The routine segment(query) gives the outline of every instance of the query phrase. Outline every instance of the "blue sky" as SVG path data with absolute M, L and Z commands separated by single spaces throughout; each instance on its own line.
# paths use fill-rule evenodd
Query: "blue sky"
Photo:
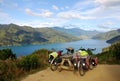
M 17 24 L 22 26 L 24 25 L 31 26 L 35 28 L 40 27 L 38 28 L 45 27 L 50 27 L 57 26 L 69 28 L 75 27 L 87 30 L 92 30 L 107 31 L 114 30 L 120 28 L 120 0 L 0 0 L 0 24 L 7 24 L 12 23 Z

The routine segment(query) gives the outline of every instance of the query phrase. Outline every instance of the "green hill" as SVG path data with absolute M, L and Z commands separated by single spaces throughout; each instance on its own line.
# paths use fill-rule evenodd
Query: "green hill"
M 114 43 L 120 41 L 120 35 L 118 36 L 117 36 L 109 40 L 106 41 L 109 43 Z
M 71 28 L 67 29 L 62 27 L 53 27 L 53 29 L 54 29 L 61 32 L 65 32 L 74 36 L 76 36 L 80 38 L 81 39 L 91 38 L 92 37 L 99 33 L 100 33 L 100 32 L 93 30 L 95 31 L 89 31 L 78 28 Z
M 48 43 L 59 42 L 65 42 L 70 41 L 77 40 L 79 39 L 73 36 L 67 35 L 69 34 L 64 34 L 63 32 L 57 31 L 50 28 L 34 28 L 27 26 L 20 26 L 13 24 L 9 24 L 7 25 L 0 25 L 0 46 L 7 45 L 7 46 L 10 45 L 19 45 L 34 44 Z
M 69 34 L 58 31 L 51 28 L 38 28 L 35 30 L 41 33 L 42 33 L 42 37 L 45 37 L 43 38 L 50 40 L 48 41 L 53 43 L 54 42 L 68 42 L 69 41 L 78 40 L 78 38 Z
M 115 30 L 104 33 L 98 34 L 97 35 L 92 38 L 94 39 L 99 39 L 108 40 L 120 35 L 120 29 L 116 30 Z

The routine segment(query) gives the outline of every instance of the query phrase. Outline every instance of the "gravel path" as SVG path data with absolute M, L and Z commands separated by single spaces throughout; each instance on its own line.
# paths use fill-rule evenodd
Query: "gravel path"
M 36 73 L 31 75 L 29 75 L 25 78 L 22 78 L 24 79 L 20 81 L 120 81 L 120 65 L 98 65 L 97 67 L 92 70 L 87 71 L 85 75 L 84 76 L 80 76 L 78 72 L 74 73 L 73 71 L 69 71 L 63 70 L 61 72 L 55 71 L 54 72 L 50 70 L 50 68 L 47 69 Z

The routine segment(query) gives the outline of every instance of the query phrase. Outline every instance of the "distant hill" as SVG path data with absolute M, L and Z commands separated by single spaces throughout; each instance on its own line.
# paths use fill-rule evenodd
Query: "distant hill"
M 107 43 L 115 43 L 119 41 L 120 43 L 120 35 L 118 36 L 117 36 L 109 40 L 107 40 Z
M 36 31 L 40 32 L 41 34 L 42 32 L 42 37 L 44 37 L 44 38 L 49 40 L 51 42 L 66 42 L 76 40 L 80 40 L 75 36 L 71 35 L 64 32 L 58 31 L 51 28 L 36 28 Z
M 120 35 L 120 29 L 116 30 L 115 30 L 103 33 L 97 34 L 97 35 L 92 38 L 94 39 L 98 39 L 109 40 L 115 37 Z
M 65 42 L 69 41 L 78 40 L 78 38 L 73 36 L 67 35 L 69 34 L 65 34 L 62 32 L 58 31 L 48 28 L 34 28 L 27 26 L 19 26 L 14 24 L 10 24 L 6 25 L 7 24 L 1 25 L 0 23 L 0 46 L 7 45 L 7 46 L 10 45 L 22 45 L 31 44 L 35 44 L 48 43 L 46 42 L 50 43 L 53 42 L 51 43 L 56 42 Z
M 94 36 L 99 33 L 101 32 L 95 31 L 89 31 L 83 30 L 79 28 L 70 28 L 68 29 L 60 27 L 54 27 L 52 28 L 58 31 L 65 32 L 65 33 L 73 35 L 78 37 L 82 39 L 89 38 L 93 37 Z

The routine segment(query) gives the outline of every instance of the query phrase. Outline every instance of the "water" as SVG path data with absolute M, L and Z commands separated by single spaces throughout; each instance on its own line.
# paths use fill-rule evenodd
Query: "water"
M 17 56 L 26 55 L 30 54 L 36 50 L 44 48 L 50 50 L 53 48 L 57 50 L 63 49 L 65 53 L 66 50 L 64 49 L 68 47 L 72 47 L 76 50 L 77 50 L 81 47 L 88 49 L 86 48 L 92 48 L 92 49 L 96 48 L 96 50 L 92 52 L 94 52 L 96 54 L 102 52 L 102 48 L 109 46 L 111 45 L 107 43 L 103 40 L 97 40 L 89 39 L 87 40 L 82 40 L 70 42 L 65 43 L 61 43 L 47 44 L 37 45 L 33 45 L 19 46 L 6 46 L 0 47 L 0 49 L 8 48 L 12 49 L 12 50 Z

